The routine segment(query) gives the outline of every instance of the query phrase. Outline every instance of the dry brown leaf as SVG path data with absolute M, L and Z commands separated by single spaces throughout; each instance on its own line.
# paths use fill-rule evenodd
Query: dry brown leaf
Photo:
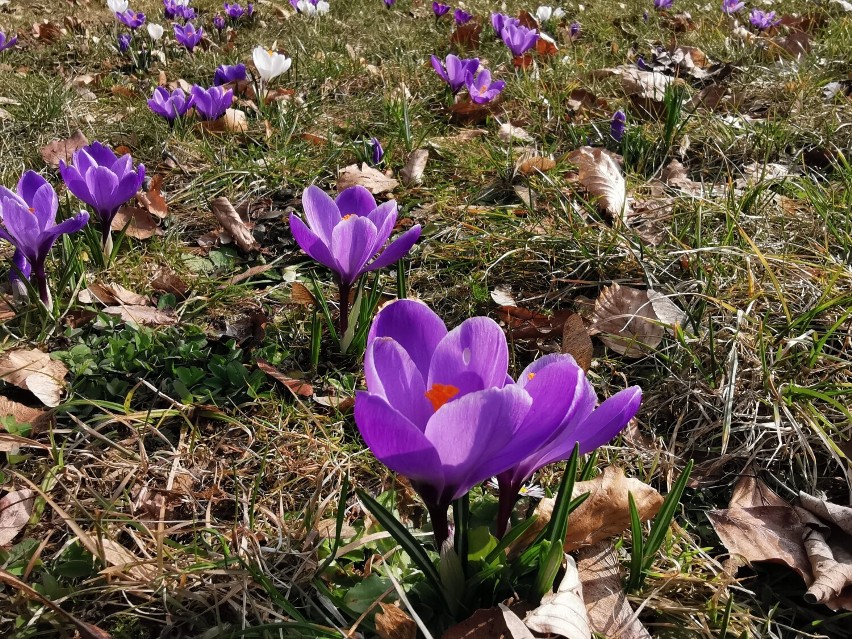
M 397 180 L 386 175 L 377 169 L 370 167 L 365 163 L 362 163 L 360 169 L 357 164 L 350 165 L 341 170 L 338 176 L 337 187 L 338 192 L 342 191 L 350 186 L 359 185 L 368 189 L 373 195 L 377 195 L 388 192 L 393 191 L 399 184 Z
M 0 379 L 31 392 L 47 406 L 52 407 L 58 406 L 64 384 L 64 378 L 67 373 L 67 369 L 61 362 L 51 359 L 49 355 L 36 349 L 19 349 L 10 351 L 0 357 Z
M 318 301 L 309 289 L 304 285 L 298 282 L 293 282 L 291 289 L 291 301 L 296 304 L 318 308 Z
M 222 119 L 225 130 L 232 133 L 245 133 L 248 129 L 248 122 L 245 112 L 240 110 L 230 108 L 226 110 Z
M 492 114 L 499 100 L 494 100 L 485 104 L 478 104 L 468 100 L 463 100 L 453 104 L 450 110 L 450 119 L 451 123 L 464 126 L 469 125 L 477 125 L 484 124 L 487 120 L 488 116 Z
M 381 639 L 415 639 L 417 634 L 417 625 L 411 617 L 397 606 L 383 602 L 378 602 L 382 610 L 376 614 L 375 618 L 376 632 Z
M 161 219 L 168 217 L 169 213 L 166 201 L 161 192 L 163 176 L 158 174 L 152 178 L 149 187 L 147 191 L 141 191 L 136 194 L 137 203 L 151 214 Z
M 44 450 L 50 450 L 49 446 L 21 436 L 0 432 L 0 452 L 16 452 L 21 448 L 38 448 Z
M 593 345 L 583 322 L 582 318 L 579 314 L 573 313 L 566 318 L 562 329 L 562 343 L 561 352 L 572 356 L 577 363 L 584 371 L 588 371 L 592 363 L 593 351 Z
M 149 302 L 147 298 L 125 288 L 117 283 L 105 284 L 94 282 L 84 289 L 78 294 L 79 301 L 85 304 L 91 304 L 95 302 L 99 302 L 104 305 L 126 304 L 133 305 L 147 305 Z
M 498 138 L 505 143 L 511 143 L 515 141 L 525 142 L 534 142 L 534 138 L 523 128 L 514 126 L 508 122 L 501 125 L 498 131 Z
M 800 508 L 796 511 L 803 523 L 804 529 L 802 540 L 805 552 L 809 560 L 814 579 L 804 596 L 805 600 L 812 604 L 821 603 L 827 604 L 838 597 L 845 588 L 852 583 L 852 539 L 844 533 L 833 530 L 807 510 Z
M 43 159 L 47 164 L 56 168 L 61 160 L 66 163 L 70 163 L 74 152 L 88 145 L 88 141 L 84 134 L 78 128 L 69 138 L 61 140 L 54 140 L 41 149 L 41 155 Z
M 17 535 L 26 525 L 32 513 L 35 493 L 29 489 L 8 492 L 0 501 L 0 546 L 8 546 Z
M 799 492 L 799 506 L 808 511 L 824 522 L 835 526 L 847 534 L 852 535 L 852 507 L 834 504 L 825 500 L 814 497 L 804 492 Z
M 313 395 L 313 389 L 312 385 L 304 381 L 287 376 L 282 373 L 275 367 L 263 359 L 257 359 L 256 363 L 259 369 L 289 389 L 293 394 L 305 397 L 309 397 Z
M 146 209 L 134 206 L 124 205 L 118 210 L 111 223 L 111 228 L 113 231 L 120 232 L 126 228 L 126 235 L 135 239 L 144 240 L 149 239 L 155 235 L 163 235 L 163 231 L 157 223 L 157 220 Z
M 602 636 L 612 639 L 650 639 L 651 635 L 634 614 L 630 605 L 625 596 L 618 559 L 611 541 L 602 541 L 590 547 L 578 550 L 577 566 L 583 587 L 583 597 L 592 630 Z
M 513 634 L 507 626 L 505 614 L 501 608 L 477 609 L 469 618 L 448 628 L 440 639 L 514 639 Z M 523 606 L 515 606 L 515 611 L 523 613 Z
M 777 507 L 789 507 L 788 503 L 779 496 L 758 476 L 758 470 L 750 464 L 741 473 L 733 490 L 728 508 L 746 508 L 772 506 Z
M 0 321 L 5 321 L 5 320 L 13 318 L 17 316 L 17 314 L 13 308 L 9 304 L 8 299 L 4 296 L 0 295 Z
M 99 574 L 112 575 L 125 573 L 137 581 L 148 583 L 156 576 L 156 568 L 149 564 L 116 541 L 102 536 L 99 540 L 101 544 L 102 558 L 108 566 Z
M 400 172 L 401 182 L 407 187 L 415 186 L 421 183 L 423 174 L 428 160 L 429 154 L 428 150 L 424 149 L 416 149 L 410 154 L 404 167 Z
M 218 197 L 212 200 L 211 205 L 212 211 L 220 223 L 242 251 L 249 252 L 259 250 L 260 246 L 258 242 L 253 237 L 249 228 L 236 211 L 230 201 L 225 197 Z
M 57 42 L 65 32 L 65 30 L 55 23 L 47 20 L 42 21 L 44 22 L 32 24 L 32 30 L 33 34 L 38 41 L 50 44 Z
M 480 39 L 482 31 L 482 25 L 475 21 L 471 21 L 466 24 L 457 27 L 451 35 L 450 40 L 451 43 L 463 49 L 477 49 L 480 44 Z
M 46 427 L 50 420 L 50 415 L 43 410 L 29 407 L 25 405 L 10 400 L 0 395 L 0 417 L 6 417 L 11 416 L 18 424 L 31 424 L 33 432 L 40 432 Z M 0 424 L 0 429 L 2 429 L 2 424 Z
M 123 305 L 121 306 L 109 306 L 103 309 L 104 313 L 119 316 L 123 321 L 152 327 L 173 325 L 177 323 L 177 319 L 170 313 L 150 306 L 132 305 Z
M 583 588 L 574 558 L 567 554 L 565 556 L 566 570 L 556 592 L 546 594 L 542 599 L 539 607 L 533 610 L 525 617 L 524 622 L 527 627 L 539 633 L 554 633 L 567 639 L 591 639 L 592 633 L 583 598 Z
M 629 213 L 629 206 L 626 199 L 626 184 L 620 167 L 611 154 L 600 148 L 594 148 L 585 146 L 575 150 L 568 154 L 568 160 L 579 168 L 579 180 L 584 189 L 593 197 L 597 198 L 598 207 L 614 218 L 621 219 Z
M 665 330 L 656 316 L 647 291 L 631 288 L 614 283 L 609 287 L 605 287 L 596 301 L 589 330 L 589 335 L 600 335 L 601 339 L 609 348 L 627 357 L 640 357 L 656 348 L 662 340 Z
M 172 294 L 178 297 L 184 297 L 190 288 L 179 275 L 167 267 L 161 267 L 156 273 L 154 278 L 151 282 L 151 287 L 153 290 Z
M 538 172 L 544 173 L 551 170 L 556 167 L 556 162 L 551 158 L 539 156 L 522 156 L 516 164 L 516 170 L 523 175 L 529 176 Z
M 501 306 L 497 311 L 498 318 L 506 327 L 507 333 L 514 339 L 534 339 L 561 336 L 565 320 L 573 313 L 566 309 L 559 309 L 549 316 L 522 307 L 512 306 Z

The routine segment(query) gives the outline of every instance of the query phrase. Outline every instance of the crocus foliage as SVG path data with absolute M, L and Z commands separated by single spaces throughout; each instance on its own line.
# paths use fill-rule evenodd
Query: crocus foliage
M 27 171 L 19 180 L 15 193 L 5 187 L 0 187 L 0 237 L 15 246 L 13 263 L 23 277 L 34 277 L 42 301 L 48 306 L 52 304 L 45 273 L 45 261 L 52 246 L 61 235 L 79 231 L 88 223 L 89 215 L 84 211 L 58 224 L 55 219 L 58 208 L 58 198 L 54 189 L 43 177 L 32 171 Z M 13 279 L 18 277 L 20 273 L 14 272 Z
M 355 420 L 366 443 L 377 458 L 394 471 L 408 478 L 429 509 L 438 546 L 447 538 L 447 507 L 477 484 L 497 474 L 501 487 L 501 502 L 513 506 L 522 483 L 543 465 L 568 458 L 578 441 L 582 452 L 588 452 L 612 439 L 637 412 L 641 396 L 639 387 L 626 388 L 595 410 L 596 397 L 583 371 L 569 355 L 550 355 L 535 362 L 525 369 L 516 383 L 507 375 L 509 356 L 505 335 L 497 323 L 486 317 L 472 317 L 450 331 L 432 310 L 416 300 L 399 300 L 379 310 L 368 336 L 365 364 L 367 390 L 356 395 Z M 511 508 L 502 507 L 498 530 L 505 530 Z

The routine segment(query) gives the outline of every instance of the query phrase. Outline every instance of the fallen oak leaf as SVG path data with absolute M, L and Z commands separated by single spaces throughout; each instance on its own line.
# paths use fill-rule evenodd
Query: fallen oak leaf
M 599 335 L 604 344 L 621 355 L 634 358 L 640 357 L 653 350 L 661 343 L 665 330 L 655 313 L 647 291 L 614 284 L 603 289 L 596 301 L 589 328 L 589 335 Z

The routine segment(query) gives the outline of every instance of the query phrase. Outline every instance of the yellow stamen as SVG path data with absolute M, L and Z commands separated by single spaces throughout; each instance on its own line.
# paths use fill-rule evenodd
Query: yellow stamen
M 34 207 L 29 207 L 29 209 L 28 209 L 30 213 L 35 214 L 35 212 L 36 212 Z
M 431 403 L 434 411 L 436 411 L 455 396 L 459 393 L 459 388 L 451 385 L 447 385 L 436 383 L 430 389 L 426 391 L 425 396 Z
M 534 373 L 528 373 L 527 377 L 530 381 L 534 378 L 536 374 Z
M 356 215 L 354 214 L 347 214 L 342 217 L 342 220 L 347 220 Z

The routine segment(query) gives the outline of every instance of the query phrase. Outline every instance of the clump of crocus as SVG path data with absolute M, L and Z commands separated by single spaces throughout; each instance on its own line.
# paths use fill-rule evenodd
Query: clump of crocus
M 22 276 L 26 278 L 31 276 L 35 279 L 40 298 L 49 309 L 53 305 L 45 272 L 46 258 L 53 245 L 61 235 L 77 232 L 87 224 L 90 215 L 85 210 L 60 223 L 55 223 L 59 203 L 55 190 L 43 177 L 32 171 L 26 171 L 19 181 L 15 193 L 4 187 L 0 187 L 0 237 L 13 244 L 16 250 L 12 260 L 18 272 L 13 269 L 12 281 Z
M 213 82 L 214 86 L 220 86 L 226 84 L 239 82 L 247 80 L 246 68 L 245 64 L 240 63 L 235 65 L 221 65 L 215 70 Z
M 164 14 L 167 19 L 182 19 L 184 22 L 195 19 L 196 13 L 194 9 L 189 6 L 189 0 L 163 0 Z
M 451 8 L 450 6 L 433 0 L 432 5 L 432 9 L 436 19 L 436 21 L 441 17 L 445 15 L 449 12 Z
M 147 103 L 152 112 L 164 118 L 168 121 L 170 126 L 172 126 L 176 118 L 181 117 L 186 113 L 190 105 L 186 95 L 181 88 L 174 89 L 171 93 L 164 87 L 157 87 L 152 96 Z
M 175 39 L 189 51 L 193 52 L 195 48 L 200 42 L 204 34 L 202 26 L 197 28 L 192 22 L 188 22 L 184 25 L 180 25 L 176 23 L 173 26 Z
M 440 78 L 446 82 L 453 94 L 457 94 L 465 85 L 467 76 L 474 73 L 479 69 L 480 63 L 479 58 L 463 59 L 458 57 L 450 53 L 443 62 L 435 55 L 431 55 L 431 63 L 433 68 Z
M 469 72 L 466 78 L 466 86 L 471 99 L 474 103 L 481 104 L 485 104 L 492 101 L 502 92 L 505 87 L 505 82 L 501 80 L 492 82 L 491 74 L 489 70 L 483 68 L 475 77 Z
M 190 90 L 190 106 L 195 108 L 196 112 L 201 119 L 205 121 L 215 121 L 222 117 L 233 102 L 233 89 L 226 89 L 221 86 L 215 86 L 205 89 L 198 85 L 193 85 Z
M 316 17 L 328 13 L 330 7 L 329 3 L 324 0 L 299 0 L 296 4 L 296 9 L 301 14 L 310 17 Z
M 613 139 L 617 142 L 621 142 L 625 131 L 626 121 L 626 116 L 624 112 L 618 109 L 613 115 L 610 124 L 610 133 Z
M 145 23 L 146 18 L 143 13 L 127 9 L 126 11 L 115 14 L 116 19 L 129 28 L 134 31 L 140 27 Z
M 722 10 L 725 14 L 730 15 L 738 12 L 745 7 L 745 3 L 740 0 L 723 0 L 722 5 Z
M 457 7 L 454 12 L 454 20 L 457 25 L 461 26 L 469 22 L 473 17 L 473 15 Z
M 234 23 L 246 13 L 246 9 L 237 3 L 229 3 L 225 2 L 223 6 L 224 12 L 228 16 Z
M 507 22 L 500 33 L 501 38 L 512 53 L 515 58 L 520 57 L 535 46 L 539 36 L 536 30 L 525 27 L 523 25 Z
M 16 36 L 8 38 L 4 32 L 0 32 L 0 52 L 4 51 L 15 46 L 18 40 Z
M 666 10 L 672 7 L 674 0 L 654 0 L 654 8 L 658 11 Z
M 487 317 L 473 317 L 449 332 L 441 319 L 424 304 L 413 300 L 398 300 L 379 310 L 368 335 L 364 366 L 367 390 L 356 394 L 355 420 L 364 440 L 375 456 L 392 470 L 408 478 L 428 509 L 438 549 L 448 537 L 447 509 L 453 501 L 461 498 L 474 486 L 496 475 L 501 481 L 501 498 L 506 522 L 518 493 L 513 492 L 518 477 L 527 478 L 542 465 L 567 458 L 578 440 L 586 453 L 615 436 L 627 423 L 638 407 L 639 389 L 634 387 L 612 398 L 593 414 L 595 398 L 583 372 L 569 355 L 550 355 L 532 363 L 520 376 L 517 384 L 508 375 L 509 352 L 505 336 L 498 324 Z M 507 526 L 498 520 L 498 532 Z
M 398 204 L 393 200 L 377 205 L 374 196 L 363 186 L 354 186 L 344 189 L 334 200 L 317 186 L 309 186 L 301 196 L 306 222 L 293 212 L 290 216 L 291 230 L 296 241 L 305 253 L 334 272 L 334 277 L 339 289 L 340 308 L 339 336 L 342 340 L 348 328 L 348 315 L 349 291 L 362 274 L 394 264 L 408 252 L 420 236 L 421 228 L 415 225 L 386 246 L 397 220 Z
M 761 31 L 767 30 L 775 26 L 780 23 L 780 19 L 776 17 L 775 11 L 765 12 L 754 7 L 749 14 L 749 22 L 756 28 Z
M 59 169 L 62 178 L 70 192 L 79 199 L 93 208 L 99 221 L 105 255 L 109 255 L 112 249 L 111 236 L 111 223 L 119 208 L 136 195 L 144 181 L 145 169 L 141 163 L 134 169 L 131 154 L 125 154 L 119 157 L 108 147 L 97 141 L 73 153 L 71 166 L 60 160 Z
M 226 28 L 226 22 L 224 17 L 220 14 L 216 14 L 213 19 L 213 26 L 221 36 L 221 32 Z

